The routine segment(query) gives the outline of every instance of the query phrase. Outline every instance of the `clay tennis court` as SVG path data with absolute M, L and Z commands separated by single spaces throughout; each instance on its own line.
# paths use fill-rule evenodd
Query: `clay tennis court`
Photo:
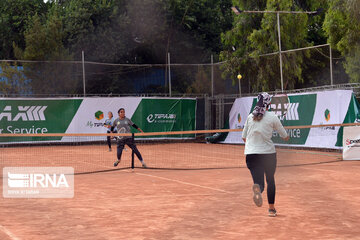
M 190 143 L 177 144 L 145 145 L 137 144 L 149 167 L 160 168 L 182 168 L 191 170 L 143 169 L 139 168 L 130 169 L 131 150 L 125 151 L 119 170 L 114 171 L 112 166 L 117 152 L 107 152 L 106 145 L 82 146 L 13 147 L 1 149 L 0 160 L 1 166 L 73 166 L 75 170 L 75 196 L 71 199 L 11 199 L 2 197 L 0 207 L 0 239 L 179 239 L 360 239 L 360 188 L 356 182 L 360 177 L 360 161 L 341 161 L 341 154 L 337 152 L 325 152 L 302 150 L 278 149 L 278 167 L 276 175 L 277 192 L 276 201 L 278 216 L 274 218 L 268 217 L 266 203 L 260 209 L 252 203 L 252 181 L 249 172 L 246 168 L 243 152 L 243 146 L 233 145 Z M 140 166 L 136 158 L 136 166 Z M 263 194 L 265 202 L 267 194 Z

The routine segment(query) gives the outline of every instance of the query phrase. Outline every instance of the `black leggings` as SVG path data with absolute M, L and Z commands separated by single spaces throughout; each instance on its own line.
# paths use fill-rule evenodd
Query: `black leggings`
M 274 175 L 275 175 L 277 159 L 276 158 L 276 153 L 271 154 L 250 154 L 246 155 L 246 162 L 247 166 L 251 173 L 253 180 L 254 184 L 259 184 L 262 193 L 264 190 L 264 174 L 266 175 L 267 189 L 267 196 L 269 204 L 275 204 L 275 194 L 276 190 L 275 181 Z
M 125 144 L 129 146 L 134 152 L 140 161 L 143 161 L 143 159 L 138 149 L 137 148 L 133 138 L 126 138 L 118 140 L 117 145 L 117 159 L 120 160 L 121 158 L 122 152 L 124 148 Z
M 111 148 L 111 137 L 109 136 L 107 136 L 107 143 L 110 150 Z M 108 130 L 107 133 L 116 133 L 116 131 L 113 131 L 113 127 L 111 128 L 112 130 Z
M 109 148 L 111 148 L 111 137 L 109 136 L 107 136 L 107 143 Z M 107 133 L 111 133 L 112 132 L 108 130 Z

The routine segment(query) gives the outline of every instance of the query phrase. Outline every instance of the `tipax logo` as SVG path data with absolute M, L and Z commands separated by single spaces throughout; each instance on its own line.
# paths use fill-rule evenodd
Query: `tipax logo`
M 71 167 L 5 167 L 3 170 L 3 196 L 6 198 L 72 198 L 74 195 L 74 169 Z
M 285 117 L 287 121 L 288 120 L 299 120 L 299 116 L 298 111 L 299 103 L 289 103 L 288 109 Z
M 283 119 L 290 120 L 299 120 L 299 115 L 298 111 L 299 103 L 283 103 L 279 102 L 281 103 L 271 104 L 271 111 L 272 111 L 283 120 Z
M 1 113 L 0 111 L 0 121 L 4 118 L 6 118 L 8 122 L 9 121 L 20 121 L 18 120 L 27 121 L 45 121 L 46 119 L 44 113 L 47 107 L 48 106 L 17 106 L 17 110 L 14 114 L 15 108 L 14 110 L 12 106 L 5 106 L 5 107 Z
M 148 123 L 166 123 L 175 122 L 176 120 L 176 114 L 149 114 L 146 119 L 147 119 Z

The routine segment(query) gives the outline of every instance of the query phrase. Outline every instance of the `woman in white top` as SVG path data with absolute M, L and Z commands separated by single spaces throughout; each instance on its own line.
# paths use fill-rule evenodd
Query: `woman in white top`
M 247 118 L 243 131 L 242 137 L 245 143 L 246 164 L 251 173 L 254 182 L 253 189 L 254 195 L 253 200 L 258 207 L 262 206 L 262 198 L 261 194 L 264 190 L 264 173 L 266 177 L 267 187 L 267 194 L 269 206 L 269 216 L 276 216 L 276 212 L 274 204 L 275 202 L 275 181 L 274 176 L 276 169 L 276 152 L 275 147 L 271 139 L 275 129 L 284 140 L 288 140 L 289 137 L 277 116 L 272 112 L 267 111 L 271 101 L 271 96 L 266 93 L 258 94 L 258 101 L 252 113 Z
M 107 130 L 107 133 L 116 133 L 116 128 L 115 130 L 113 126 L 112 126 L 114 121 L 113 114 L 110 110 L 108 113 L 108 119 L 105 120 L 104 126 Z M 107 136 L 107 142 L 109 149 L 109 151 L 112 151 L 111 146 L 111 137 L 109 136 Z

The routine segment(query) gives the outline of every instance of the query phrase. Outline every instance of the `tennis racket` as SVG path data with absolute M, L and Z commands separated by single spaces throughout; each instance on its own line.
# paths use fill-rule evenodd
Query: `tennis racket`
M 281 120 L 285 120 L 283 119 L 288 118 L 287 116 L 289 113 L 289 111 L 288 111 L 291 105 L 290 102 L 290 100 L 287 94 L 277 94 L 273 96 L 270 103 L 270 110 L 276 114 L 279 118 Z
M 118 132 L 119 133 L 126 133 L 126 129 L 123 127 L 119 129 Z M 117 139 L 120 140 L 124 138 L 124 136 L 117 136 Z

